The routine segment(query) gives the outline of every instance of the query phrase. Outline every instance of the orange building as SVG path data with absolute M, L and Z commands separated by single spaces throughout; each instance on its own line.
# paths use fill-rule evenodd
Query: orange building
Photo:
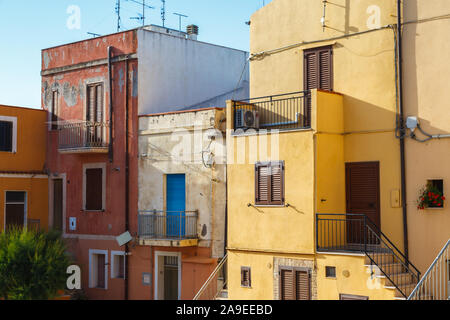
M 46 145 L 46 111 L 40 110 L 0 105 L 0 228 L 1 232 L 7 227 L 13 225 L 47 229 L 48 225 L 48 176 L 45 169 Z

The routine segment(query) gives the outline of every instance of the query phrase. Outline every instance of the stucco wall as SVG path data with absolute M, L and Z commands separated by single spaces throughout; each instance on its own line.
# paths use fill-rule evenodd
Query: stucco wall
M 198 210 L 199 215 L 197 227 L 200 238 L 199 246 L 211 247 L 213 257 L 223 257 L 224 245 L 226 178 L 226 168 L 222 158 L 225 154 L 225 137 L 219 129 L 221 125 L 220 120 L 224 120 L 224 111 L 215 109 L 209 110 L 140 117 L 139 152 L 139 210 L 165 210 L 165 178 L 167 174 L 186 174 L 186 211 L 193 211 Z M 207 151 L 210 143 L 206 135 L 213 130 L 221 135 L 211 143 L 209 150 L 213 152 L 216 164 L 213 168 L 205 167 L 202 161 L 202 151 Z M 206 152 L 204 156 L 205 161 L 209 158 Z
M 140 29 L 137 33 L 138 40 L 139 78 L 139 115 L 173 111 L 196 105 L 222 95 L 227 94 L 241 86 L 248 84 L 248 65 L 246 68 L 247 52 L 164 34 Z M 239 92 L 235 98 L 239 99 L 248 98 L 248 91 L 244 90 Z M 238 86 L 242 74 L 243 82 Z M 225 105 L 215 105 L 215 107 L 225 107 Z
M 418 23 L 409 23 L 404 26 L 404 77 L 405 115 L 418 117 L 421 127 L 430 134 L 450 134 L 450 114 L 449 109 L 450 93 L 448 86 L 450 71 L 448 60 L 450 49 L 450 37 L 448 31 L 450 27 L 450 19 L 440 19 L 426 20 L 430 18 L 437 17 L 450 13 L 450 3 L 445 0 L 432 0 L 426 1 L 410 0 L 405 2 L 404 15 L 405 21 L 411 21 L 423 20 Z M 407 198 L 409 243 L 411 259 L 421 271 L 425 272 L 443 246 L 450 237 L 450 208 L 447 200 L 442 209 L 435 209 L 417 210 L 417 202 L 420 191 L 426 184 L 428 179 L 444 179 L 444 195 L 449 199 L 450 181 L 450 139 L 435 140 L 424 143 L 406 139 Z M 423 137 L 418 133 L 419 138 Z

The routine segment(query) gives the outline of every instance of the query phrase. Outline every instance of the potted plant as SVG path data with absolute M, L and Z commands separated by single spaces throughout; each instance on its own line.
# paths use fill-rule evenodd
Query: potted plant
M 433 184 L 429 184 L 421 190 L 418 202 L 418 206 L 417 206 L 419 210 L 423 210 L 426 208 L 442 208 L 444 205 L 445 198 L 442 193 L 437 187 L 432 185 Z

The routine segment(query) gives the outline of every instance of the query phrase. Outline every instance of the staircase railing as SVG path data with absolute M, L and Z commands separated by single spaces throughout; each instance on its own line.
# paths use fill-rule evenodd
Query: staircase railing
M 449 239 L 420 281 L 408 298 L 408 300 L 450 300 L 450 262 L 449 258 L 450 254 L 450 239 Z
M 393 286 L 406 298 L 420 279 L 420 272 L 379 228 L 379 227 L 364 214 L 316 214 L 316 234 L 317 250 L 325 252 L 358 252 L 363 253 L 371 260 L 371 265 L 375 265 L 387 279 L 388 286 Z
M 215 300 L 221 292 L 221 291 L 225 289 L 227 285 L 227 276 L 226 272 L 227 272 L 226 268 L 227 266 L 228 254 L 226 254 L 206 281 L 194 298 L 193 300 Z

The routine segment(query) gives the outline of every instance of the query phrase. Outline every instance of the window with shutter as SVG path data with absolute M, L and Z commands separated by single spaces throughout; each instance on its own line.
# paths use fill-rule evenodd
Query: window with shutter
M 318 89 L 332 91 L 333 89 L 333 58 L 332 60 L 333 53 L 331 45 L 324 47 L 309 49 L 304 51 L 304 90 L 309 91 L 313 89 Z M 306 100 L 305 121 L 305 126 L 308 127 L 311 125 L 311 99 L 309 96 Z
M 255 166 L 255 205 L 284 205 L 284 164 L 283 160 L 278 162 L 264 163 L 257 163 Z
M 0 151 L 5 152 L 12 152 L 13 132 L 13 123 L 8 121 L 0 121 Z
M 251 268 L 249 267 L 241 267 L 241 286 L 244 287 L 250 288 L 251 286 Z
M 59 102 L 59 96 L 58 91 L 53 91 L 52 96 L 52 101 L 51 120 L 51 130 L 58 130 L 58 122 Z
M 311 300 L 310 270 L 302 268 L 280 267 L 280 300 Z
M 86 169 L 85 173 L 86 177 L 85 196 L 86 201 L 85 206 L 85 210 L 98 211 L 104 210 L 103 205 L 103 168 L 96 168 L 94 169 Z

